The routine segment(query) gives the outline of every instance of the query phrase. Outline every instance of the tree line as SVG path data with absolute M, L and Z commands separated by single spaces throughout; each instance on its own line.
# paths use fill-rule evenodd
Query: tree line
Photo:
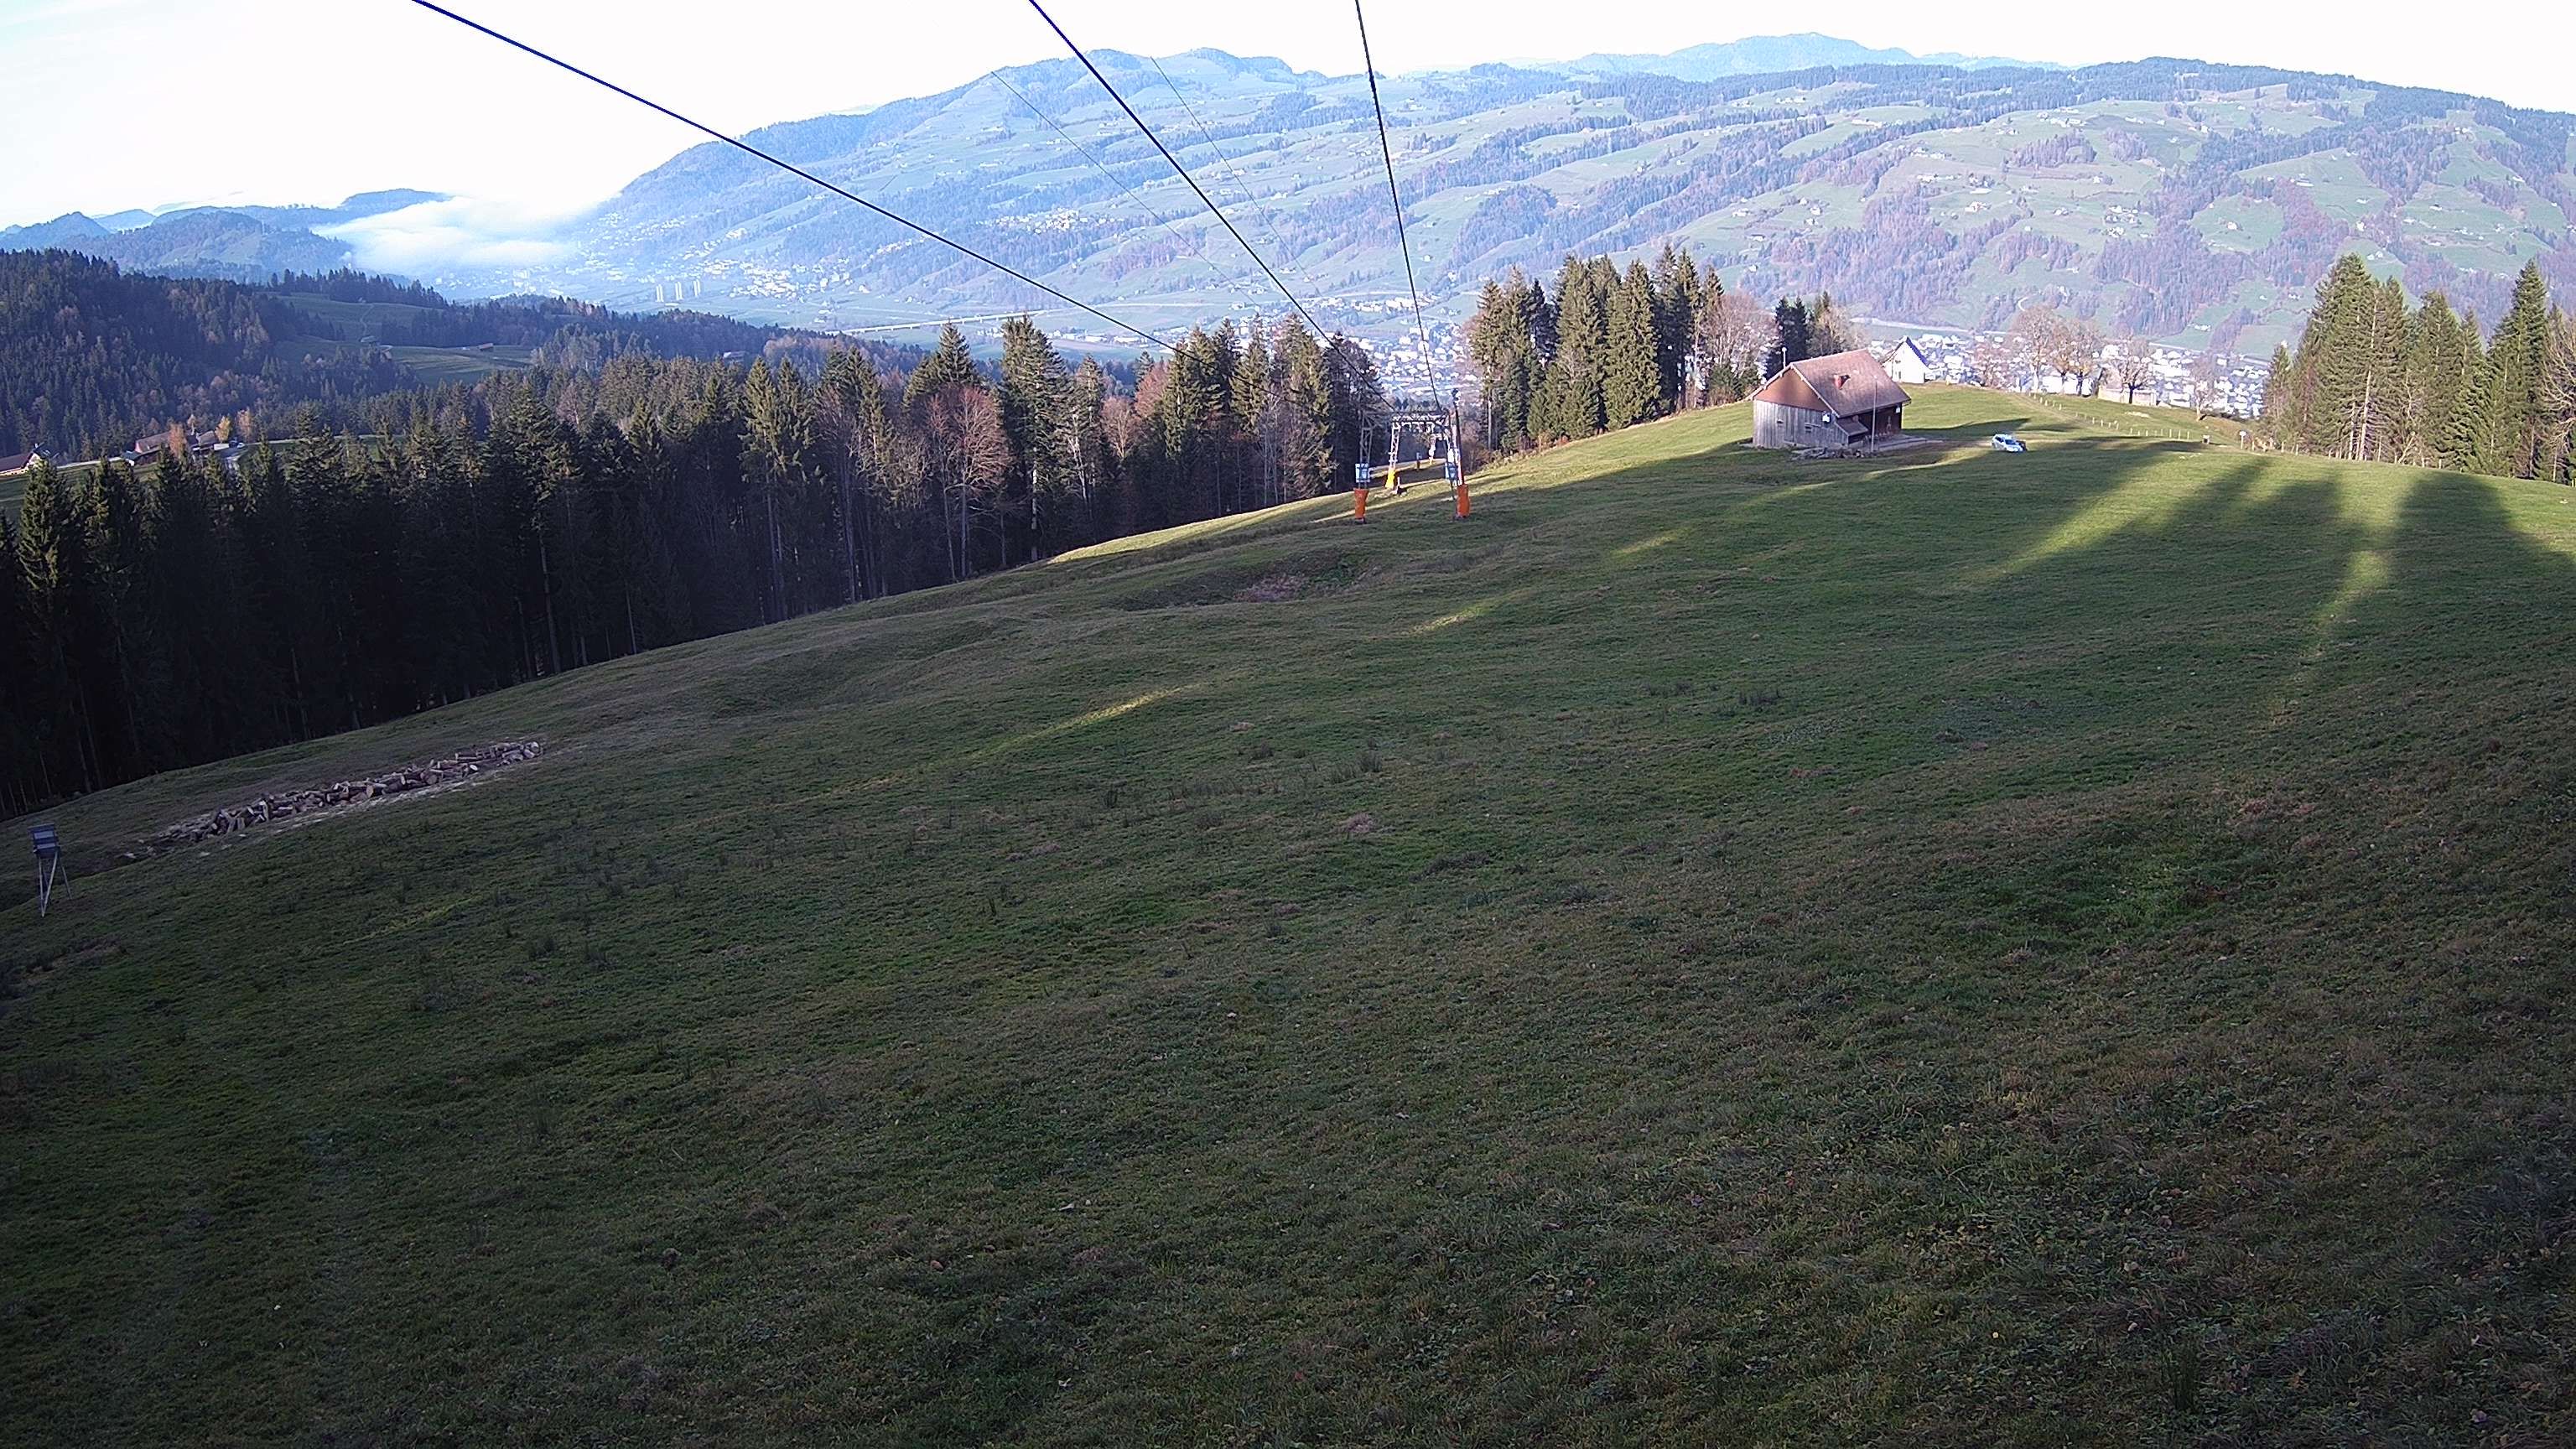
M 1597 434 L 1681 410 L 1741 400 L 1786 363 L 1858 347 L 1862 342 L 1829 295 L 1784 299 L 1768 310 L 1725 288 L 1715 268 L 1697 263 L 1687 249 L 1668 242 L 1652 265 L 1633 260 L 1624 271 L 1607 256 L 1565 257 L 1552 292 L 1517 269 L 1486 284 L 1465 333 L 1469 360 L 1481 381 L 1481 441 L 1487 447 L 1509 452 Z
M 70 456 L 95 457 L 120 450 L 175 418 L 229 416 L 243 408 L 392 391 L 411 385 L 411 376 L 382 350 L 291 348 L 272 331 L 258 292 L 229 282 L 173 279 L 123 273 L 111 262 L 57 251 L 0 253 L 0 456 L 47 448 Z
M 2428 292 L 2412 307 L 2398 278 L 2375 279 L 2357 256 L 2346 254 L 2330 270 L 2295 350 L 2285 345 L 2275 351 L 2266 388 L 2263 422 L 2269 439 L 2283 448 L 2337 458 L 2386 461 L 2564 483 L 2571 480 L 2571 434 L 2576 434 L 2576 321 L 2552 304 L 2536 261 L 2521 270 L 2504 316 L 2490 336 L 2471 311 L 2455 311 L 2443 292 Z
M 832 339 L 678 309 L 644 317 L 565 299 L 528 298 L 459 305 L 422 286 L 354 272 L 282 273 L 264 284 L 144 275 L 75 252 L 0 252 L 0 457 L 42 448 L 64 458 L 103 458 L 174 425 L 197 432 L 248 411 L 279 412 L 310 403 L 335 417 L 367 399 L 416 387 L 418 379 L 386 349 L 397 346 L 525 345 L 556 366 L 595 367 L 619 352 L 642 349 L 667 357 L 796 351 L 817 366 L 827 345 L 858 347 L 886 366 L 908 370 L 921 350 Z
M 259 441 L 227 464 L 173 453 L 149 467 L 32 468 L 15 525 L 0 518 L 1 815 L 157 771 L 366 725 L 624 654 L 988 572 L 1114 536 L 1339 488 L 1384 421 L 1387 399 L 1365 350 L 1295 324 L 1194 330 L 1170 357 L 1140 362 L 1131 389 L 1095 360 L 1072 364 L 1025 318 L 1004 325 L 997 366 L 980 368 L 953 326 L 909 373 L 890 373 L 857 349 L 834 350 L 817 369 L 764 356 L 744 365 L 626 351 L 594 370 L 546 367 L 351 403 L 334 431 L 318 408 L 253 420 Z

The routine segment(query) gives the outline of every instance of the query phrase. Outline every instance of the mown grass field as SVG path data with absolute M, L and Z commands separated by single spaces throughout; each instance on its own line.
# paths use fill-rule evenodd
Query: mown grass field
M 522 346 L 496 346 L 489 349 L 395 346 L 387 349 L 391 355 L 425 383 L 436 384 L 452 382 L 471 383 L 502 372 L 524 370 L 533 360 L 534 349 Z
M 1911 417 L 1964 445 L 1844 464 L 1748 454 L 1741 408 L 1669 421 L 1492 469 L 1463 524 L 1426 488 L 1350 524 L 1336 499 L 1116 545 L 1006 576 L 589 669 L 387 728 L 106 791 L 56 813 L 82 869 L 51 919 L 0 911 L 0 1441 L 248 1443 L 2548 1445 L 2576 1438 L 2568 1234 L 2576 1204 L 2570 987 L 2576 510 L 2564 490 L 2107 435 L 2013 397 L 1933 389 Z M 533 734 L 548 755 L 462 788 L 98 872 L 121 841 L 252 791 Z M 1963 446 L 2008 427 L 2033 440 L 2025 457 Z

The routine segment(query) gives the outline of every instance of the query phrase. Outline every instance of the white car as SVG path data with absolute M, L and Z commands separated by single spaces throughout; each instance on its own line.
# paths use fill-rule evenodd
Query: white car
M 2026 445 L 2016 434 L 2005 433 L 1993 435 L 1991 445 L 1992 450 L 2018 453 L 2023 453 L 2027 451 Z

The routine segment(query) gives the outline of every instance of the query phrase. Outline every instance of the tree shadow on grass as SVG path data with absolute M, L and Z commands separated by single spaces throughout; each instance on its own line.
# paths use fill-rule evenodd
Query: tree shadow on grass
M 1897 740 L 1835 778 L 1875 825 L 1765 844 L 1776 926 L 1741 948 L 1785 959 L 1801 1036 L 1847 1044 L 1898 1009 L 1914 1028 L 1881 1029 L 1890 1055 L 2013 1062 L 2036 1105 L 1971 1127 L 1999 1163 L 2040 1154 L 2047 1187 L 1982 1165 L 1964 1170 L 1984 1214 L 2058 1241 L 1987 1278 L 1981 1306 L 2055 1331 L 2015 1351 L 2072 1426 L 2192 1436 L 2211 1443 L 2449 1440 L 2479 1414 L 2498 1432 L 2549 1443 L 2569 1428 L 2560 1262 L 2576 1219 L 2576 1133 L 2557 1085 L 2576 1077 L 2576 1050 L 2556 1024 L 2576 949 L 2564 883 L 2576 874 L 2566 720 L 2576 711 L 2564 622 L 2576 616 L 2576 568 L 2533 485 L 2168 445 L 2068 443 L 2010 458 L 1811 465 L 1819 477 L 1696 497 L 1658 466 L 1599 475 L 1622 523 L 1611 533 L 1590 500 L 1570 499 L 1538 539 L 1596 538 L 1587 562 L 1607 575 L 1790 551 L 1804 616 L 1775 620 L 1809 660 L 1880 654 L 1888 675 L 1824 674 L 1861 685 L 1796 721 L 1739 736 L 1748 751 L 1783 737 L 1828 762 L 1866 731 Z M 1564 628 L 1578 667 L 1635 668 L 1634 626 L 1609 608 L 1528 621 Z M 2005 1432 L 2006 1411 L 1918 1395 L 1915 1410 L 1880 1419 L 1947 1443 Z M 1850 1098 L 1848 1132 L 1905 1139 L 1924 1099 L 1899 1091 Z M 1912 1200 L 1960 1189 L 1896 1179 L 1848 1208 L 1905 1220 Z M 1472 623 L 1496 629 L 1555 602 L 1496 593 Z M 1852 959 L 1851 902 L 1868 900 L 1872 954 L 1919 970 Z M 1648 815 L 1614 795 L 1593 803 L 1607 820 Z M 1761 896 L 1737 871 L 1713 888 Z
M 2529 484 L 2272 458 L 2186 485 L 2102 490 L 1996 568 L 1962 570 L 1987 622 L 2088 608 L 2105 615 L 2082 652 L 2012 677 L 2038 699 L 2089 693 L 2093 705 L 2007 790 L 2051 822 L 2014 839 L 2005 808 L 1969 815 L 1951 866 L 1933 871 L 1908 933 L 1990 984 L 1983 1000 L 2016 1013 L 2058 1013 L 2056 1065 L 2098 1084 L 2062 1098 L 2059 1154 L 2080 1177 L 2127 1159 L 2169 1184 L 2176 1260 L 2231 1268 L 2145 1266 L 2124 1287 L 2155 1291 L 2153 1314 L 2230 1389 L 2223 1404 L 2191 1399 L 2179 1421 L 2248 1443 L 2364 1436 L 2440 1443 L 2473 1421 L 2541 1443 L 2568 1431 L 2559 1271 L 2576 1217 L 2576 1131 L 2556 1090 L 2576 1069 L 2558 1016 L 2576 946 L 2564 900 L 2576 864 L 2565 719 L 2576 689 L 2565 650 L 2576 566 L 2531 516 L 2558 503 Z M 2049 781 L 2112 759 L 2104 792 L 2050 800 Z M 2148 982 L 2108 1010 L 2094 992 L 2131 972 Z M 2087 1335 L 2114 1352 L 2129 1330 Z

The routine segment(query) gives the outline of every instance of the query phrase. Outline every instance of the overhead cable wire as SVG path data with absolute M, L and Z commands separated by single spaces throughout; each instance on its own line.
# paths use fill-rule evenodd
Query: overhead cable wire
M 1038 0 L 1028 0 L 1033 9 L 1091 74 L 1196 194 L 1211 214 L 1218 219 L 1314 332 L 1321 336 L 1325 330 L 1233 223 L 1212 200 L 1160 138 L 1110 82 L 1079 45 L 1075 43 Z
M 1426 370 L 1434 365 L 1414 270 L 1392 158 L 1387 126 L 1367 36 L 1362 0 L 1353 0 L 1363 52 L 1364 64 L 1381 143 L 1381 151 L 1410 294 Z M 1455 380 L 1450 386 L 1453 415 L 1455 408 Z
M 1238 196 L 1248 208 L 1255 206 L 1239 167 L 1229 153 L 1220 145 L 1195 107 L 1181 91 L 1157 58 L 1147 56 L 1147 60 L 1188 115 L 1210 147 L 1225 164 Z
M 411 0 L 415 5 L 588 81 L 780 169 L 1101 320 L 1171 351 L 1175 345 L 1153 332 L 1124 321 L 981 252 L 865 198 L 773 154 L 680 113 L 536 47 L 427 0 Z
M 1195 240 L 1183 236 L 1171 222 L 1145 200 L 1137 190 L 1122 180 L 1092 151 L 1009 81 L 1001 72 L 995 71 L 990 76 L 1087 159 L 1102 176 L 1123 189 L 1128 197 L 1178 243 L 1186 248 L 1222 285 L 1229 279 L 1207 259 Z

